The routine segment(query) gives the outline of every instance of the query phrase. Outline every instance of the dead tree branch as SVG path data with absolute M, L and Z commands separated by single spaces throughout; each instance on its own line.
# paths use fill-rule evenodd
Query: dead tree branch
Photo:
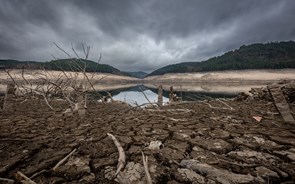
M 71 156 L 75 153 L 77 149 L 76 148 L 65 157 L 61 160 L 54 166 L 52 170 L 54 171 L 61 165 Z
M 107 133 L 107 134 L 113 141 L 116 146 L 119 153 L 118 163 L 117 168 L 117 170 L 115 174 L 115 177 L 117 177 L 117 176 L 120 172 L 125 166 L 126 162 L 126 156 L 123 148 L 119 142 L 115 137 L 115 136 L 109 133 Z
M 144 168 L 145 173 L 147 182 L 147 184 L 152 184 L 152 180 L 149 172 L 148 161 L 148 156 L 145 156 L 143 152 L 142 153 L 142 157 Z
M 38 184 L 32 180 L 19 171 L 17 171 L 16 176 L 16 177 L 21 183 L 28 184 Z

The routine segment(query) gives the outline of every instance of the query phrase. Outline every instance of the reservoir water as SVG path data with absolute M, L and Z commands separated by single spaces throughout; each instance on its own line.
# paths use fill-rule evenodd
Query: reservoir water
M 163 102 L 169 102 L 169 94 L 170 86 L 173 86 L 173 90 L 176 95 L 183 100 L 187 101 L 202 100 L 206 99 L 223 98 L 233 98 L 237 96 L 240 92 L 244 92 L 248 91 L 252 88 L 257 88 L 265 86 L 267 84 L 243 84 L 213 83 L 206 84 L 194 83 L 183 83 L 181 84 L 176 83 L 172 84 L 162 84 L 163 88 Z M 158 96 L 158 87 L 160 84 L 128 84 L 124 85 L 118 85 L 117 89 L 115 84 L 112 89 L 112 87 L 107 88 L 104 90 L 98 90 L 101 94 L 105 96 L 109 92 L 112 96 L 114 100 L 118 100 L 126 102 L 132 105 L 140 105 L 145 103 L 149 103 L 147 99 L 148 98 L 150 102 L 157 102 Z

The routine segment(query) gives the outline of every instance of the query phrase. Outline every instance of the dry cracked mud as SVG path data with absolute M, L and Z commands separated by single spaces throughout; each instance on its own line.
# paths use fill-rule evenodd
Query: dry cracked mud
M 224 104 L 217 101 L 208 101 L 211 107 L 207 103 L 195 102 L 182 102 L 169 105 L 159 109 L 155 108 L 146 109 L 134 108 L 122 103 L 109 103 L 105 104 L 90 102 L 85 117 L 75 116 L 63 116 L 61 112 L 65 107 L 62 101 L 54 102 L 55 107 L 59 107 L 60 111 L 52 112 L 42 100 L 32 99 L 25 102 L 16 99 L 9 112 L 0 112 L 0 177 L 16 180 L 15 174 L 18 170 L 38 183 L 117 183 L 113 179 L 113 174 L 116 170 L 118 155 L 117 148 L 106 133 L 112 133 L 122 145 L 126 153 L 127 163 L 124 172 L 129 180 L 134 183 L 144 180 L 144 172 L 142 160 L 142 151 L 148 158 L 149 168 L 153 183 L 286 183 L 295 183 L 295 125 L 284 122 L 282 118 L 271 101 L 263 100 L 254 100 L 238 101 L 230 100 L 224 101 L 234 109 L 232 110 L 225 108 Z M 74 149 L 78 150 L 61 165 L 53 171 L 54 166 Z M 256 121 L 253 116 L 263 117 L 260 122 Z M 295 108 L 294 104 L 289 104 L 293 113 Z

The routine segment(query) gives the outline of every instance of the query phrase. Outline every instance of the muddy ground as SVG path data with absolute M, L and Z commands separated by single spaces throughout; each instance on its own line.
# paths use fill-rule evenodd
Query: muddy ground
M 117 166 L 118 152 L 112 140 L 106 135 L 111 132 L 122 145 L 126 153 L 127 163 L 124 173 L 129 180 L 133 182 L 144 181 L 144 173 L 142 159 L 142 152 L 147 156 L 153 183 L 295 183 L 295 126 L 284 122 L 271 101 L 254 99 L 242 101 L 228 100 L 224 102 L 233 108 L 232 110 L 227 106 L 217 101 L 206 101 L 210 104 L 199 102 L 183 102 L 161 108 L 144 109 L 131 107 L 126 104 L 118 103 L 90 103 L 85 116 L 80 118 L 77 114 L 69 117 L 63 116 L 61 111 L 67 106 L 60 101 L 53 102 L 55 107 L 59 107 L 59 111 L 53 112 L 45 105 L 44 101 L 35 99 L 24 102 L 17 100 L 8 112 L 1 112 L 0 117 L 0 177 L 16 180 L 15 174 L 18 170 L 38 183 L 116 183 L 112 177 Z M 54 166 L 74 149 L 78 149 L 67 161 L 53 171 Z M 161 141 L 162 145 L 153 149 L 150 143 L 161 143 L 151 141 Z M 259 123 L 253 116 L 263 117 Z M 293 114 L 295 109 L 294 104 L 290 104 Z

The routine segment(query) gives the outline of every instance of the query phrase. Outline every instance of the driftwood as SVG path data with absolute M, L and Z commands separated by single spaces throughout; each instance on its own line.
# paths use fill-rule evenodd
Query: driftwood
M 76 152 L 77 149 L 76 148 L 65 157 L 54 166 L 52 170 L 54 171 L 62 164 L 72 155 Z
M 125 166 L 126 162 L 126 156 L 124 151 L 123 148 L 119 142 L 115 137 L 115 136 L 109 133 L 106 134 L 112 139 L 118 150 L 119 154 L 117 169 L 117 171 L 115 173 L 115 177 L 117 177 L 117 176 L 120 172 Z
M 16 177 L 21 183 L 28 184 L 38 184 L 26 176 L 22 173 L 18 171 L 17 170 Z
M 48 171 L 44 169 L 45 170 L 42 170 L 33 174 L 30 178 L 31 179 L 33 179 L 38 176 Z
M 208 102 L 204 101 L 206 100 L 202 101 L 198 101 L 200 102 L 208 105 L 210 108 L 215 109 L 231 110 L 233 110 L 235 109 L 223 101 L 219 99 L 216 100 L 216 101 L 221 103 L 222 104 L 226 106 L 227 107 L 217 107 L 213 106 Z
M 153 112 L 168 112 L 172 114 L 183 114 L 192 112 L 192 110 L 188 109 L 147 109 L 148 111 Z
M 144 169 L 146 176 L 147 184 L 152 184 L 152 180 L 149 172 L 148 161 L 148 156 L 145 156 L 143 152 L 142 153 L 142 157 L 144 168 Z

